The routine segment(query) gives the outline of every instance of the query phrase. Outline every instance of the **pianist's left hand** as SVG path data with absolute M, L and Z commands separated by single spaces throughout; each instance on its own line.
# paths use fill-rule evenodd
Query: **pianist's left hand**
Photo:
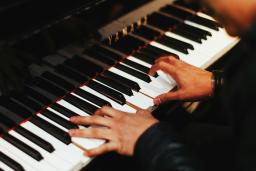
M 85 155 L 92 157 L 108 152 L 113 151 L 119 152 L 117 153 L 124 155 L 132 156 L 134 152 L 134 148 L 137 140 L 147 128 L 158 122 L 151 114 L 151 113 L 145 110 L 139 110 L 136 114 L 123 112 L 114 109 L 110 107 L 104 107 L 96 111 L 95 115 L 86 117 L 86 116 L 71 117 L 71 122 L 76 124 L 89 125 L 94 125 L 87 129 L 78 129 L 70 130 L 70 135 L 74 137 L 78 137 L 95 138 L 107 140 L 106 143 L 97 148 L 86 151 Z

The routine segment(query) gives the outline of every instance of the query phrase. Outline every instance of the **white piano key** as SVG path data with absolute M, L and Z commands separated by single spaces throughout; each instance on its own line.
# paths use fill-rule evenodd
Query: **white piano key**
M 170 83 L 164 80 L 164 79 L 152 77 L 153 76 L 149 76 L 152 81 L 152 82 L 149 83 L 152 84 L 162 91 L 162 92 L 166 92 L 170 91 L 173 87 L 169 84 Z M 121 64 L 125 65 L 126 66 L 135 70 L 140 71 L 135 68 L 126 64 L 121 62 Z
M 88 100 L 80 96 L 75 93 L 72 92 L 71 94 L 79 98 L 79 99 L 83 99 L 82 100 L 87 102 L 95 106 L 102 107 L 100 106 L 99 106 L 91 101 Z M 95 81 L 96 81 L 96 80 L 95 79 Z
M 48 170 L 52 170 L 52 171 L 56 170 L 56 169 L 47 164 L 44 160 L 38 161 L 37 161 L 14 146 L 8 142 L 3 139 L 0 140 L 0 145 L 6 148 L 15 154 L 15 156 L 16 156 L 21 159 L 25 161 L 26 163 L 30 163 L 31 167 L 32 165 L 34 169 L 35 167 L 35 170 L 43 171 Z
M 0 169 L 4 170 L 5 171 L 15 171 L 12 169 L 4 163 L 0 161 Z
M 210 49 L 211 52 L 209 52 L 209 47 L 205 45 L 205 43 L 200 44 L 200 43 L 195 42 L 186 38 L 171 32 L 166 32 L 165 35 L 169 37 L 175 38 L 176 39 L 190 44 L 193 45 L 194 49 L 194 52 L 195 50 L 197 54 L 198 53 L 204 56 L 211 56 L 216 53 L 216 52 Z
M 3 146 L 1 141 L 6 141 L 2 139 L 0 139 L 0 148 L 2 152 L 6 155 L 19 163 L 24 169 L 24 170 L 29 171 L 38 171 L 38 169 L 37 169 L 31 165 L 32 164 L 23 160 L 25 159 L 21 158 L 20 158 L 16 155 L 15 155 L 14 151 L 9 151 L 11 150 L 7 147 L 9 146 L 4 145 Z M 6 142 L 3 142 L 3 144 L 6 144 Z
M 79 138 L 75 137 L 77 138 L 72 137 L 72 143 L 73 141 L 76 145 L 77 144 L 84 149 L 89 149 L 97 147 L 104 143 L 106 141 L 97 140 L 99 139 L 85 138 Z M 70 131 L 69 130 L 63 127 L 57 123 L 43 116 L 39 113 L 39 115 L 38 116 L 55 126 L 61 129 L 66 132 Z M 86 128 L 81 128 L 84 129 L 88 129 Z
M 146 62 L 134 57 L 135 56 L 129 56 L 126 58 L 134 62 L 138 63 L 142 65 L 150 68 L 152 65 Z
M 83 157 L 83 153 L 82 149 L 80 152 L 75 151 L 71 145 L 72 144 L 67 145 L 63 143 L 57 139 L 40 128 L 33 124 L 28 121 L 28 122 L 23 123 L 21 126 L 29 130 L 33 130 L 33 134 L 34 133 L 42 137 L 52 144 L 55 149 L 54 154 L 55 152 L 57 156 L 70 163 L 75 167 L 82 165 L 84 161 Z
M 120 92 L 117 90 L 109 86 L 108 85 L 96 80 L 94 81 L 98 81 L 97 82 L 104 85 L 119 92 L 119 93 L 123 94 L 124 98 L 125 96 L 126 101 L 130 103 L 143 109 L 146 109 L 152 106 L 153 106 L 153 99 L 146 96 L 140 93 L 138 93 L 134 91 L 133 90 L 133 95 L 131 96 L 129 96 Z
M 166 81 L 169 85 L 171 91 L 172 87 L 176 85 L 175 81 L 169 79 L 169 76 L 165 75 L 167 74 L 161 71 L 157 71 L 157 72 L 159 76 L 156 78 Z M 128 59 L 129 59 L 140 64 L 150 68 L 152 67 L 152 65 L 146 62 L 134 57 L 135 56 L 129 56 Z
M 89 114 L 76 107 L 65 100 L 61 99 L 60 101 L 57 101 L 57 103 L 70 110 L 82 116 L 91 116 Z
M 140 92 L 154 98 L 155 97 L 163 93 L 164 93 L 164 92 L 160 90 L 156 87 L 137 78 L 118 69 L 114 67 L 112 67 L 108 70 L 114 73 L 124 77 L 133 81 L 137 82 L 141 88 Z
M 67 120 L 68 120 L 70 119 L 61 113 L 55 110 L 50 107 L 48 107 L 47 110 L 48 110 L 63 118 Z
M 67 129 L 60 125 L 55 123 L 55 122 L 48 118 L 44 116 L 40 113 L 38 113 L 37 116 L 51 124 L 57 127 L 62 130 L 67 132 Z
M 170 52 L 173 53 L 177 54 L 180 58 L 182 60 L 192 65 L 197 66 L 201 65 L 202 61 L 202 59 L 203 57 L 197 54 L 195 54 L 192 52 L 191 52 L 188 54 L 184 54 L 173 49 L 156 42 L 151 42 L 151 46 L 152 45 L 159 48 Z
M 111 102 L 112 107 L 118 110 L 120 110 L 126 112 L 130 112 L 132 113 L 137 111 L 133 108 L 125 104 L 126 105 L 121 105 L 112 100 L 105 96 L 90 88 L 86 86 L 81 86 L 83 87 L 79 87 L 83 90 L 93 94 L 109 102 L 110 104 Z
M 49 153 L 40 147 L 33 143 L 29 140 L 18 133 L 14 131 L 10 131 L 9 133 L 15 137 L 28 145 L 36 150 L 42 155 L 44 159 L 43 160 L 47 163 L 52 166 L 56 169 L 66 171 L 72 170 L 72 168 L 73 166 L 60 158 L 53 153 Z

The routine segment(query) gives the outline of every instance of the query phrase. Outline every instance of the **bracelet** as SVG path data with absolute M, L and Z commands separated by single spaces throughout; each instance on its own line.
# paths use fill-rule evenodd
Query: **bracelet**
M 223 71 L 219 70 L 213 70 L 212 73 L 212 96 L 214 96 L 218 94 L 219 94 L 219 93 L 221 90 L 224 83 L 223 75 Z

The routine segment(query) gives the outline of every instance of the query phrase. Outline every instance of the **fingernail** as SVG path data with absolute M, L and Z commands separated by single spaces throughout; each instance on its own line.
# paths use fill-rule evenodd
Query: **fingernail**
M 159 97 L 155 97 L 157 98 L 153 98 L 155 99 L 153 100 L 155 105 L 160 105 L 161 103 L 161 99 Z
M 69 134 L 71 137 L 74 133 L 74 131 L 73 130 L 69 130 Z
M 76 118 L 75 117 L 71 117 L 69 120 L 72 122 L 73 120 L 74 122 Z

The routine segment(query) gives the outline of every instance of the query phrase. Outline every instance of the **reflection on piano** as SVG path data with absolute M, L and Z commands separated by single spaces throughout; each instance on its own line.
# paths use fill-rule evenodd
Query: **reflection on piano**
M 193 65 L 203 68 L 207 68 L 221 57 L 235 45 L 240 39 L 228 36 L 224 28 L 216 21 L 198 9 L 178 1 L 172 3 L 168 0 L 154 0 L 146 3 L 119 18 L 115 18 L 110 24 L 106 24 L 98 29 L 101 36 L 101 40 L 94 39 L 87 47 L 69 42 L 63 46 L 55 45 L 59 48 L 52 54 L 44 56 L 40 64 L 33 63 L 29 66 L 34 78 L 25 82 L 23 94 L 12 93 L 9 97 L 4 96 L 0 97 L 0 132 L 2 136 L 0 140 L 0 169 L 5 170 L 79 170 L 91 161 L 91 158 L 83 156 L 83 149 L 89 149 L 101 145 L 104 141 L 95 139 L 77 138 L 70 138 L 67 132 L 69 129 L 79 127 L 68 121 L 70 117 L 78 115 L 86 116 L 93 115 L 96 110 L 103 106 L 107 105 L 126 112 L 135 112 L 138 108 L 153 110 L 153 98 L 160 94 L 170 91 L 175 87 L 175 82 L 171 77 L 160 71 L 153 77 L 147 74 L 155 59 L 161 56 L 175 56 Z M 71 20 L 72 16 L 79 17 L 84 16 L 88 12 L 86 2 L 81 10 L 69 10 L 64 22 Z M 19 34 L 19 39 L 32 39 L 35 35 L 40 34 L 40 28 L 28 34 Z M 41 31 L 58 27 L 51 19 L 51 24 L 41 27 Z M 12 39 L 15 45 L 24 42 L 17 39 Z M 88 129 L 84 124 L 80 129 Z

